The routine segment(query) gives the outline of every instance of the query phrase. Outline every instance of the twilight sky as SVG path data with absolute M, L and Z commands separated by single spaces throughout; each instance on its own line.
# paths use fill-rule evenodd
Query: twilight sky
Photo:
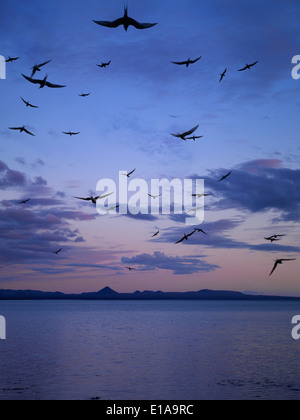
M 130 16 L 141 22 L 159 23 L 152 28 L 141 30 L 130 27 L 126 33 L 122 27 L 111 29 L 96 25 L 92 20 L 114 20 L 123 15 L 124 1 L 80 0 L 14 0 L 1 3 L 0 55 L 21 58 L 6 66 L 6 80 L 0 80 L 0 142 L 0 288 L 73 292 L 96 291 L 107 285 L 121 292 L 140 290 L 186 291 L 210 288 L 300 296 L 299 268 L 300 260 L 300 148 L 298 142 L 300 82 L 292 78 L 292 57 L 299 54 L 300 29 L 299 22 L 300 5 L 298 0 L 167 0 L 127 1 Z M 204 179 L 206 191 L 214 195 L 205 199 L 205 220 L 201 226 L 209 235 L 196 234 L 187 242 L 175 245 L 176 241 L 193 229 L 185 224 L 186 215 L 99 215 L 92 203 L 76 200 L 74 196 L 86 197 L 95 193 L 99 179 L 108 178 L 118 183 L 119 172 L 135 169 L 131 179 L 140 178 L 150 183 L 151 179 Z M 42 78 L 48 73 L 50 82 L 68 86 L 62 89 L 42 89 L 22 78 L 21 73 L 30 76 L 32 65 L 52 60 L 33 77 Z M 199 124 L 196 134 L 205 136 L 195 142 L 178 140 L 170 134 L 185 131 Z M 298 258 L 279 267 L 273 275 L 269 276 L 275 258 Z M 170 61 L 182 61 L 200 56 L 201 60 L 187 68 L 174 65 Z M 34 137 L 8 129 L 24 125 L 34 133 Z M 287 234 L 278 242 L 271 244 L 263 239 L 274 234 Z M 236 71 L 258 60 L 259 64 L 245 72 Z M 233 175 L 222 183 L 215 182 L 230 170 Z M 36 109 L 26 107 L 20 97 L 40 107 Z M 80 132 L 79 136 L 67 137 L 62 131 Z M 100 68 L 95 65 L 112 60 L 108 68 Z M 227 75 L 219 84 L 220 75 L 227 68 Z M 82 99 L 78 94 L 91 92 L 90 96 Z M 32 198 L 26 205 L 20 205 L 19 201 Z M 135 267 L 130 273 L 123 265 Z M 152 235 L 159 230 L 160 234 L 152 240 Z M 59 256 L 52 253 L 60 248 Z

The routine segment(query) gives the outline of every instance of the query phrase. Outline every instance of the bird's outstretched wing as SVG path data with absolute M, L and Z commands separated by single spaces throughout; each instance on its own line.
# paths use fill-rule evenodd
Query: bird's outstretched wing
M 248 65 L 251 67 L 256 66 L 254 65 L 258 64 L 258 61 L 255 62 L 255 63 Z
M 74 198 L 86 201 L 91 201 L 91 198 L 86 198 L 78 197 L 74 197 Z
M 180 62 L 176 62 L 172 61 L 173 64 L 180 65 L 186 65 L 187 63 L 187 61 Z
M 104 195 L 96 197 L 95 198 L 96 200 L 101 199 L 103 199 L 113 194 L 114 193 L 109 193 Z
M 271 276 L 273 274 L 277 267 L 279 262 L 277 261 L 276 261 L 272 270 L 269 276 Z
M 197 125 L 197 126 L 186 132 L 181 135 L 184 137 L 185 137 L 194 133 L 199 127 L 199 125 Z
M 198 57 L 197 59 L 189 61 L 192 63 L 190 64 L 193 64 L 199 61 L 202 57 L 202 56 Z
M 128 18 L 128 23 L 133 26 L 137 29 L 145 29 L 150 28 L 158 24 L 156 23 L 141 23 L 132 18 Z
M 121 25 L 123 24 L 123 18 L 120 18 L 113 21 L 96 21 L 94 20 L 95 23 L 101 26 L 112 28 L 116 28 Z
M 32 136 L 36 136 L 34 134 L 29 131 L 25 128 L 24 127 L 24 132 L 25 132 L 30 135 Z
M 36 79 L 34 79 L 23 74 L 22 75 L 23 77 L 30 82 L 34 84 L 41 84 L 42 82 L 42 80 Z
M 47 87 L 52 88 L 63 88 L 67 86 L 63 85 L 60 85 L 51 83 L 47 81 L 45 82 L 47 83 L 45 83 Z

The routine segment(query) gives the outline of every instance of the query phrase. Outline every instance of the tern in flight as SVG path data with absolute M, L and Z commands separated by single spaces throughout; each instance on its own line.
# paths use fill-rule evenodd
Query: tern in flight
M 125 174 L 121 174 L 128 177 L 129 179 L 130 177 L 136 170 L 136 169 L 135 169 L 130 172 Z
M 91 94 L 89 93 L 83 93 L 79 95 L 79 96 L 84 98 L 89 96 Z
M 228 178 L 232 173 L 233 172 L 229 172 L 229 173 L 225 175 L 220 179 L 217 181 L 220 182 Z
M 193 136 L 191 137 L 186 137 L 186 140 L 190 140 L 189 139 L 194 141 L 195 143 L 196 139 L 199 139 L 205 137 L 203 136 Z
M 23 77 L 30 82 L 34 84 L 38 84 L 40 85 L 40 89 L 45 87 L 46 86 L 50 88 L 62 88 L 67 87 L 64 85 L 60 85 L 51 83 L 47 81 L 48 76 L 46 75 L 44 79 L 42 80 L 38 79 L 34 79 L 30 77 L 26 76 L 23 73 L 22 75 Z
M 257 60 L 255 63 L 251 64 L 245 64 L 247 65 L 243 68 L 237 71 L 243 72 L 241 71 L 249 70 L 259 62 Z
M 70 132 L 61 132 L 64 134 L 71 136 L 80 134 L 80 132 L 74 132 L 68 131 Z
M 193 64 L 199 61 L 202 57 L 202 56 L 194 60 L 192 60 L 189 58 L 188 60 L 181 62 L 176 62 L 172 61 L 173 64 L 180 65 L 185 65 L 187 69 L 191 63 L 192 64 Z
M 193 197 L 200 198 L 208 196 L 212 196 L 212 194 L 208 193 L 204 193 L 200 194 L 192 194 Z
M 58 255 L 62 250 L 62 248 L 57 251 L 56 251 L 52 253 Z
M 98 197 L 91 196 L 86 198 L 78 197 L 74 197 L 74 198 L 86 201 L 92 201 L 92 203 L 96 205 L 97 204 L 97 200 L 106 198 L 107 197 L 113 194 L 114 193 L 108 193 L 110 194 L 106 194 L 101 196 L 96 196 Z
M 184 241 L 185 240 L 187 241 L 189 237 L 193 235 L 194 234 L 196 230 L 193 231 L 193 232 L 187 235 L 185 233 L 184 235 L 180 240 L 175 243 L 176 244 L 178 244 Z
M 279 239 L 278 238 L 286 236 L 287 235 L 272 235 L 274 236 L 266 237 L 265 236 L 265 240 L 271 241 L 272 242 L 281 240 Z
M 227 71 L 227 67 L 221 75 L 221 79 L 220 77 L 219 83 L 223 80 L 226 75 Z
M 283 262 L 290 261 L 294 261 L 297 259 L 277 259 L 275 262 L 274 266 L 269 276 L 271 276 L 274 272 L 276 269 L 278 265 L 283 264 Z
M 37 106 L 33 105 L 28 101 L 24 100 L 21 96 L 22 101 L 25 103 L 26 107 L 36 108 L 40 108 Z
M 101 68 L 105 68 L 109 66 L 111 64 L 111 60 L 108 62 L 102 62 L 101 65 L 96 65 Z
M 126 6 L 124 9 L 124 16 L 120 18 L 113 21 L 93 21 L 98 25 L 110 28 L 116 28 L 120 26 L 122 24 L 126 32 L 127 31 L 129 26 L 133 26 L 137 29 L 145 29 L 150 28 L 158 24 L 156 23 L 141 23 L 133 19 L 128 16 L 128 9 Z
M 154 200 L 162 196 L 162 194 L 158 195 L 154 195 L 148 194 L 148 196 L 154 199 Z
M 9 129 L 14 130 L 19 130 L 20 132 L 20 133 L 24 132 L 32 136 L 36 136 L 35 135 L 26 129 L 25 126 L 21 126 L 23 127 L 9 127 Z
M 35 64 L 32 68 L 31 79 L 37 71 L 41 71 L 41 67 L 42 67 L 51 62 L 51 60 L 47 61 L 43 63 L 39 64 Z
M 152 239 L 153 238 L 159 235 L 160 231 L 158 231 L 152 235 Z
M 197 125 L 197 126 L 188 131 L 183 133 L 171 134 L 173 136 L 181 139 L 185 141 L 187 140 L 186 137 L 192 134 L 198 129 L 199 125 Z
M 6 63 L 15 61 L 19 59 L 21 57 L 14 57 L 16 58 L 8 57 L 9 58 L 5 60 Z
M 30 197 L 29 199 L 24 200 L 18 203 L 21 204 L 26 204 L 30 201 Z
M 127 266 L 123 266 L 126 268 L 130 271 L 134 270 L 138 270 L 137 269 L 132 267 Z

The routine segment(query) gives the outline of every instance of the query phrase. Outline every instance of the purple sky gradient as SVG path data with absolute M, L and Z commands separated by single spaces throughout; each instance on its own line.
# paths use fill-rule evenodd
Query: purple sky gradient
M 300 53 L 299 1 L 220 0 L 148 1 L 129 0 L 129 15 L 142 22 L 159 22 L 155 27 L 141 31 L 131 27 L 125 32 L 123 28 L 109 29 L 95 24 L 93 20 L 113 20 L 123 15 L 124 3 L 120 0 L 114 2 L 90 0 L 85 2 L 18 0 L 2 4 L 1 55 L 20 57 L 18 61 L 6 65 L 7 80 L 0 80 L 1 99 L 0 104 L 0 288 L 54 290 L 77 293 L 98 290 L 108 285 L 120 292 L 143 290 L 186 291 L 207 288 L 300 296 L 299 270 L 300 160 L 298 134 L 300 98 L 298 94 L 300 83 L 292 78 L 292 57 Z M 120 172 L 135 169 L 133 179 L 204 179 L 206 191 L 214 195 L 205 199 L 205 219 L 202 227 L 208 234 L 195 233 L 187 242 L 175 245 L 176 241 L 194 229 L 185 225 L 186 215 L 99 216 L 93 204 L 74 199 L 96 194 L 97 181 L 109 177 L 117 183 Z M 64 89 L 40 89 L 26 81 L 20 74 L 30 75 L 32 65 L 51 60 L 35 77 L 48 75 L 51 82 L 67 85 Z M 195 134 L 205 136 L 195 142 L 176 139 L 170 133 L 185 131 L 198 124 L 199 128 Z M 277 257 L 298 259 L 282 266 L 269 278 L 273 262 Z M 200 56 L 201 60 L 187 68 L 170 63 Z M 275 233 L 286 234 L 279 242 L 271 244 L 263 239 Z M 34 133 L 34 137 L 8 129 L 24 125 Z M 237 70 L 258 60 L 258 64 L 249 71 L 241 72 Z M 221 184 L 216 181 L 230 170 L 233 174 Z M 20 97 L 36 105 L 38 109 L 26 108 Z M 112 64 L 104 70 L 95 65 L 110 60 Z M 61 132 L 80 131 L 79 136 L 69 137 Z M 138 269 L 129 272 L 123 265 L 132 265 Z M 227 68 L 227 75 L 219 84 L 220 75 Z M 78 94 L 91 92 L 90 96 L 82 99 Z M 25 206 L 18 203 L 28 198 L 32 199 Z M 159 229 L 160 235 L 151 238 Z M 52 254 L 60 248 L 60 255 Z

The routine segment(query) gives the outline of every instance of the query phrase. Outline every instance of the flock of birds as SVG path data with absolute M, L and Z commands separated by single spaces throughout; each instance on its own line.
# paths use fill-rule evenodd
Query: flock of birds
M 134 19 L 128 16 L 128 8 L 124 7 L 124 16 L 113 21 L 93 21 L 97 24 L 103 27 L 114 28 L 121 26 L 127 31 L 130 25 L 140 30 L 154 27 L 158 23 L 141 23 Z M 66 87 L 67 86 L 52 83 L 48 81 L 48 74 L 42 79 L 33 78 L 37 72 L 41 72 L 41 68 L 50 63 L 51 60 L 39 64 L 35 64 L 31 69 L 32 71 L 30 76 L 22 75 L 24 79 L 33 84 L 39 85 L 40 90 L 45 87 L 57 89 Z M 171 135 L 184 141 L 190 139 L 194 141 L 204 136 L 195 136 L 194 133 L 200 127 L 198 125 L 189 130 L 181 133 L 172 133 Z M 80 200 L 90 201 L 96 206 L 97 201 L 105 198 L 111 195 L 111 193 L 100 196 L 80 197 L 73 197 Z M 189 59 L 184 61 L 172 61 L 172 64 L 188 67 L 198 62 L 203 57 L 201 56 L 193 60 Z M 205 231 L 199 228 L 195 228 L 191 233 L 185 235 L 174 244 L 178 244 L 186 241 L 197 232 L 207 235 Z M 276 260 L 272 269 L 270 276 L 274 273 L 278 266 L 288 261 L 295 261 L 295 259 L 280 258 Z M 16 127 L 9 127 L 9 129 L 25 133 L 29 135 L 34 136 L 25 126 L 18 126 Z M 264 239 L 272 243 L 276 242 L 286 235 L 278 234 L 273 235 Z M 251 69 L 259 63 L 257 61 L 251 64 L 246 64 L 246 66 L 238 70 L 240 73 Z M 111 64 L 111 60 L 108 62 L 102 62 L 96 65 L 101 68 L 106 68 Z M 34 108 L 40 108 L 32 104 L 21 97 L 21 99 L 27 107 Z M 9 57 L 4 61 L 11 63 L 18 60 L 21 57 Z M 219 84 L 221 83 L 227 74 L 228 68 L 226 68 L 220 76 Z M 64 135 L 75 136 L 81 132 L 63 131 Z M 232 170 L 217 181 L 221 182 L 225 180 L 232 174 Z M 192 194 L 194 197 L 199 198 L 213 194 Z M 135 169 L 123 175 L 129 177 L 137 170 Z M 130 271 L 137 270 L 137 268 L 126 266 L 124 267 Z M 91 93 L 83 93 L 78 96 L 85 98 Z M 31 199 L 20 201 L 20 204 L 27 204 Z M 62 248 L 52 253 L 57 255 L 62 252 Z M 152 238 L 158 237 L 160 230 L 153 234 Z M 156 199 L 162 195 L 155 196 L 148 194 L 151 198 Z M 113 207 L 108 210 L 117 209 L 119 205 Z

